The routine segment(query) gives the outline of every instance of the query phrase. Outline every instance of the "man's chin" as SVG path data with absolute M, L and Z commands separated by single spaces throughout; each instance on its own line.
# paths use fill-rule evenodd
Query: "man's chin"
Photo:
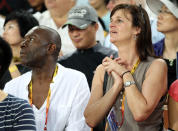
M 29 66 L 27 62 L 22 60 L 21 58 L 21 64 L 25 66 Z

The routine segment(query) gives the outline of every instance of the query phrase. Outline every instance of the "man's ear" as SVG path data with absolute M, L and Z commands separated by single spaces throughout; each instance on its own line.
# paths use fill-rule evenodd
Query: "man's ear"
M 48 44 L 48 48 L 46 49 L 48 49 L 48 53 L 51 54 L 53 54 L 56 49 L 56 44 L 50 43 L 52 44 Z
M 98 31 L 99 27 L 98 23 L 97 23 L 93 26 L 95 26 L 96 33 Z

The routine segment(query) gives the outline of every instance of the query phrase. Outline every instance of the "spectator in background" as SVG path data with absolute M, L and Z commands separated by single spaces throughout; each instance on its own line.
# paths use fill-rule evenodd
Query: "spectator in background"
M 124 4 L 122 3 L 126 4 L 141 5 L 142 5 L 143 8 L 145 5 L 145 0 L 110 0 L 107 6 L 109 10 L 110 10 L 114 9 L 112 8 L 119 4 Z M 155 18 L 151 18 L 150 16 L 149 20 L 150 19 L 151 28 L 152 32 L 152 42 L 153 44 L 159 41 L 163 38 L 164 38 L 164 35 L 162 33 L 158 32 L 156 26 L 157 28 L 156 23 L 156 22 Z M 105 40 L 104 46 L 117 50 L 117 49 L 110 41 L 110 35 L 108 35 Z
M 12 12 L 20 9 L 27 10 L 31 7 L 30 6 L 28 2 L 26 1 L 28 0 L 0 0 L 0 36 L 2 36 L 3 30 L 3 25 L 6 14 L 7 15 Z
M 155 54 L 158 56 L 160 56 L 166 61 L 168 68 L 168 87 L 170 87 L 171 83 L 176 80 L 176 52 L 178 52 L 178 36 L 177 38 L 178 32 L 178 3 L 176 3 L 176 0 L 172 0 L 172 2 L 169 0 L 156 0 L 158 1 L 151 0 L 147 0 L 148 5 L 153 12 L 155 12 L 158 16 L 157 29 L 165 35 L 165 38 L 160 41 L 154 45 Z
M 63 27 L 68 25 L 68 32 L 71 39 L 77 49 L 74 53 L 64 56 L 59 60 L 59 63 L 66 67 L 70 68 L 75 69 L 84 73 L 87 79 L 89 86 L 90 90 L 91 89 L 91 85 L 94 73 L 98 65 L 101 64 L 104 57 L 114 55 L 112 56 L 117 57 L 117 52 L 111 49 L 105 47 L 101 45 L 101 43 L 96 41 L 96 33 L 98 29 L 98 17 L 96 12 L 94 8 L 89 6 L 76 6 L 70 10 L 68 15 L 68 19 L 66 23 Z M 94 131 L 103 131 L 104 129 L 104 125 L 102 121 L 101 123 L 96 126 L 93 130 Z M 85 14 L 82 13 L 85 12 Z
M 44 2 L 44 0 L 28 0 L 29 3 L 31 7 L 32 8 L 28 10 L 29 12 L 33 14 L 33 13 L 38 12 L 44 12 L 46 9 Z
M 17 11 L 10 13 L 5 19 L 4 26 L 3 39 L 7 41 L 10 45 L 12 49 L 13 56 L 13 60 L 12 60 L 9 68 L 4 75 L 1 80 L 0 83 L 1 84 L 3 85 L 10 80 L 17 77 L 26 72 L 30 70 L 29 69 L 21 65 L 20 58 L 20 42 L 23 40 L 26 33 L 35 26 L 39 25 L 37 20 L 29 13 L 25 11 Z
M 30 8 L 29 4 L 27 0 L 0 0 L 0 14 L 4 16 L 5 16 L 12 12 L 20 9 L 24 10 L 28 10 Z
M 162 57 L 166 62 L 168 67 L 168 84 L 167 88 L 169 89 L 170 85 L 171 87 L 172 82 L 176 80 L 176 73 L 178 69 L 176 69 L 177 60 L 176 59 L 176 52 L 178 52 L 178 36 L 177 38 L 178 30 L 178 1 L 176 0 L 156 0 L 158 1 L 151 0 L 147 0 L 148 5 L 151 10 L 156 14 L 158 15 L 157 29 L 165 35 L 165 38 L 158 42 L 154 45 L 155 54 L 158 56 Z M 168 110 L 168 117 L 166 113 L 167 112 L 167 108 L 165 108 L 165 125 L 166 129 L 168 127 L 172 128 L 173 127 L 172 123 L 171 125 L 168 124 L 173 122 L 171 121 L 172 115 L 169 119 L 170 111 L 169 112 L 170 108 Z M 169 106 L 170 96 L 168 96 L 168 103 L 166 103 L 165 107 Z
M 48 10 L 42 13 L 37 12 L 37 13 L 33 15 L 37 18 L 41 26 L 42 25 L 48 26 L 50 27 L 56 30 L 57 30 L 61 37 L 62 45 L 60 55 L 66 55 L 66 54 L 74 52 L 76 49 L 71 40 L 68 34 L 68 28 L 61 28 L 63 24 L 67 21 L 67 15 L 69 10 L 76 4 L 76 0 L 45 0 L 45 5 L 47 9 Z M 104 32 L 101 26 L 101 24 L 97 33 L 96 39 L 100 41 L 102 44 L 104 41 Z
M 19 77 L 14 79 L 6 84 L 4 91 L 27 100 L 29 100 L 29 102 L 32 107 L 35 114 L 35 118 L 37 127 L 37 131 L 72 131 L 88 131 L 90 130 L 86 123 L 84 118 L 83 113 L 89 98 L 90 94 L 88 84 L 86 78 L 84 74 L 78 71 L 66 68 L 59 64 L 57 64 L 58 55 L 61 47 L 61 40 L 59 35 L 56 30 L 50 28 L 45 26 L 38 26 L 30 30 L 26 35 L 24 39 L 21 43 L 21 60 L 24 65 L 28 66 L 33 70 L 24 74 Z
M 86 75 L 89 85 L 90 89 L 91 87 L 92 80 L 93 78 L 94 72 L 97 66 L 102 63 L 102 61 L 106 56 L 110 56 L 112 55 L 117 58 L 117 52 L 111 49 L 105 47 L 101 45 L 101 43 L 96 41 L 96 33 L 98 29 L 98 17 L 96 12 L 94 8 L 89 6 L 76 6 L 69 11 L 68 18 L 67 22 L 65 23 L 63 27 L 68 26 L 68 32 L 71 39 L 77 49 L 74 53 L 65 56 L 60 59 L 59 61 L 63 66 L 78 70 L 82 72 Z M 85 12 L 85 14 L 82 13 Z
M 104 23 L 104 29 L 108 32 L 109 32 L 109 28 L 110 18 L 110 12 L 106 7 L 109 1 L 110 0 L 89 0 L 89 4 L 94 7 L 98 15 Z
M 3 131 L 19 131 L 21 130 L 36 131 L 35 120 L 34 115 L 32 109 L 26 100 L 20 99 L 13 96 L 2 91 L 3 87 L 0 83 L 0 115 L 1 113 L 0 120 L 0 130 Z M 9 66 L 12 58 L 12 52 L 10 47 L 6 41 L 4 41 L 0 36 L 0 79 L 1 79 L 4 73 L 5 73 Z
M 107 57 L 103 60 L 102 64 L 97 67 L 93 80 L 92 85 L 91 96 L 88 104 L 85 110 L 84 114 L 87 123 L 90 127 L 94 127 L 99 122 L 107 116 L 107 120 L 109 125 L 106 130 L 119 131 L 117 130 L 126 131 L 163 131 L 162 113 L 163 113 L 162 107 L 164 104 L 166 96 L 167 76 L 167 68 L 166 64 L 163 59 L 158 59 L 154 58 L 154 51 L 152 46 L 151 37 L 151 29 L 149 20 L 147 12 L 140 6 L 123 4 L 119 4 L 112 11 L 110 17 L 111 21 L 110 25 L 111 41 L 115 44 L 118 49 L 118 58 L 114 59 L 109 57 Z M 106 81 L 107 83 L 106 90 L 104 90 L 103 86 L 105 74 L 109 75 Z

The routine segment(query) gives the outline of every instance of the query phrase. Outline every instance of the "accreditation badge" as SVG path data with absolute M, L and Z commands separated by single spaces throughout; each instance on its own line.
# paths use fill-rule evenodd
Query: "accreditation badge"
M 107 118 L 111 131 L 118 131 L 118 124 L 116 116 L 115 106 L 114 108 L 113 106 L 109 113 L 107 117 Z

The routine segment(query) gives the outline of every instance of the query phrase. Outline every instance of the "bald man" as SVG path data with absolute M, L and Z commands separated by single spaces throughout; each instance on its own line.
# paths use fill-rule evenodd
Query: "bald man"
M 40 27 L 35 27 L 27 33 L 24 39 L 21 44 L 21 50 L 20 54 L 22 63 L 23 64 L 31 68 L 32 70 L 6 84 L 5 88 L 5 92 L 10 93 L 14 95 L 22 98 L 28 100 L 34 111 L 37 128 L 37 131 L 42 131 L 46 130 L 51 131 L 72 131 L 86 131 L 90 130 L 86 124 L 83 115 L 84 110 L 88 101 L 90 94 L 89 88 L 87 82 L 85 75 L 77 71 L 63 67 L 62 65 L 56 63 L 61 46 L 61 40 L 59 34 L 55 30 L 48 27 L 42 26 L 38 26 Z

